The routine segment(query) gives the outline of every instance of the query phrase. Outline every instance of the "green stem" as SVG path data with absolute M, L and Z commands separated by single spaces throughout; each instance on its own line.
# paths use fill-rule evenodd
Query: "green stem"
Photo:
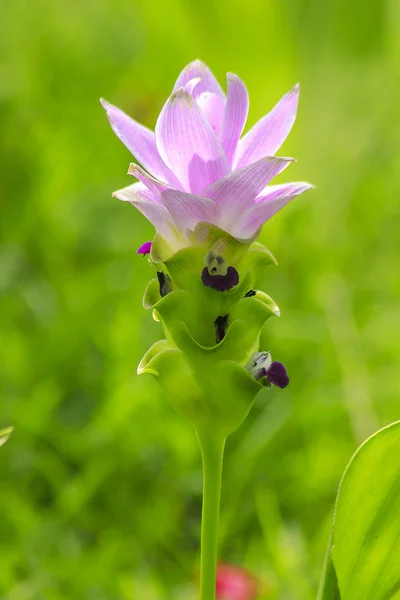
M 200 596 L 201 600 L 215 600 L 216 586 L 217 548 L 222 472 L 223 456 L 225 443 L 225 439 L 213 435 L 213 432 L 202 433 L 197 432 L 203 459 L 203 498 L 201 544 L 201 574 L 200 578 L 201 590 Z

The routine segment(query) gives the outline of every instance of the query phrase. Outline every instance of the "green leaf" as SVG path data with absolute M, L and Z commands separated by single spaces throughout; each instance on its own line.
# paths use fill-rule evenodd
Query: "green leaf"
M 400 588 L 400 421 L 383 428 L 365 442 L 357 451 L 347 467 L 342 479 L 337 497 L 333 528 L 333 541 L 328 558 L 328 566 L 325 572 L 334 569 L 340 591 L 340 600 L 391 600 Z M 321 600 L 329 600 L 338 596 L 330 594 L 335 586 L 334 577 L 327 577 L 319 596 Z
M 336 574 L 332 559 L 332 536 L 331 536 L 325 558 L 321 580 L 316 600 L 341 600 Z
M 4 445 L 7 441 L 12 433 L 14 429 L 13 427 L 8 427 L 1 430 L 0 431 L 0 446 Z

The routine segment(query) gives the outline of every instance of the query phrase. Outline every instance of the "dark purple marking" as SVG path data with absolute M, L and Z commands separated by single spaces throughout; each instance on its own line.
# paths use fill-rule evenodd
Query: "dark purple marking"
M 224 339 L 228 325 L 228 319 L 229 315 L 225 315 L 223 316 L 219 316 L 214 322 L 215 329 L 216 335 L 216 343 L 218 344 Z
M 239 284 L 239 275 L 234 267 L 228 267 L 226 275 L 212 275 L 211 276 L 206 266 L 202 272 L 202 281 L 205 286 L 210 287 L 217 291 L 222 292 L 227 291 Z

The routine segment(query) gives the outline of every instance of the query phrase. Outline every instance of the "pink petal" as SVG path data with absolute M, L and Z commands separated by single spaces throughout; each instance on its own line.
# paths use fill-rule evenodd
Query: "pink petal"
M 165 184 L 148 175 L 145 171 L 131 162 L 128 173 L 134 176 L 141 181 L 141 182 L 151 194 L 151 201 L 162 203 L 166 207 L 178 229 L 186 230 L 194 227 L 197 223 L 202 221 L 209 222 L 216 222 L 216 216 L 218 209 L 215 203 L 210 199 L 171 189 Z
M 177 91 L 179 88 L 184 87 L 191 79 L 198 78 L 201 80 L 196 87 L 196 97 L 203 92 L 211 92 L 223 98 L 224 98 L 224 94 L 218 82 L 208 67 L 201 60 L 196 60 L 186 66 L 180 74 L 173 89 L 173 92 Z
M 135 183 L 113 192 L 112 196 L 122 201 L 127 202 L 131 202 L 141 200 L 152 202 L 161 204 L 158 197 L 151 191 L 146 188 L 141 182 Z
M 303 182 L 293 182 L 271 186 L 267 186 L 255 199 L 255 204 L 264 204 L 273 200 L 284 197 L 290 197 L 291 200 L 296 196 L 301 194 L 310 189 L 314 189 L 313 185 Z
M 158 201 L 154 194 L 150 191 L 141 183 L 136 183 L 113 193 L 113 197 L 129 202 L 139 210 L 154 226 L 158 231 L 167 236 L 171 235 L 171 230 L 174 226 L 172 219 L 166 208 Z
M 197 193 L 206 186 L 226 175 L 230 170 L 224 153 L 218 139 L 196 102 L 182 87 L 168 99 L 159 116 L 155 130 L 157 147 L 163 160 L 179 179 L 185 191 Z
M 219 206 L 224 217 L 232 218 L 251 206 L 256 197 L 275 176 L 283 171 L 294 160 L 289 158 L 284 158 L 266 157 L 252 164 L 226 176 L 203 190 L 202 195 L 213 199 Z
M 221 128 L 220 137 L 221 144 L 229 162 L 231 165 L 237 145 L 247 119 L 249 104 L 247 89 L 241 79 L 232 73 L 227 73 L 227 81 L 228 91 L 224 117 Z
M 284 142 L 290 131 L 295 121 L 297 109 L 299 92 L 299 84 L 286 94 L 270 112 L 254 125 L 252 129 L 239 141 L 234 159 L 234 170 L 252 163 L 265 156 L 273 156 Z
M 184 232 L 188 229 L 194 229 L 198 222 L 216 223 L 218 211 L 218 207 L 213 200 L 203 197 L 175 190 L 170 189 L 161 193 L 161 200 L 163 204 L 167 209 L 179 229 Z
M 193 93 L 194 89 L 201 80 L 199 77 L 197 77 L 192 79 L 189 82 L 183 86 L 186 91 L 192 96 L 193 96 Z
M 114 132 L 117 136 L 141 164 L 151 173 L 156 177 L 170 183 L 171 185 L 180 187 L 178 180 L 175 176 L 165 164 L 160 156 L 156 146 L 155 136 L 153 132 L 148 129 L 131 118 L 118 108 L 101 99 L 101 103 L 107 113 L 109 121 Z
M 127 173 L 137 178 L 149 191 L 153 192 L 155 200 L 159 202 L 159 194 L 163 191 L 169 188 L 166 184 L 151 176 L 145 171 L 140 167 L 134 163 L 131 162 Z
M 287 204 L 290 200 L 299 195 L 314 187 L 307 183 L 289 183 L 280 185 L 267 187 L 264 193 L 259 195 L 256 200 L 256 204 L 244 212 L 233 228 L 232 235 L 241 239 L 247 239 L 253 236 L 259 228 Z
M 196 101 L 217 136 L 219 135 L 225 109 L 225 100 L 221 99 L 221 97 L 209 92 L 204 92 L 197 97 Z

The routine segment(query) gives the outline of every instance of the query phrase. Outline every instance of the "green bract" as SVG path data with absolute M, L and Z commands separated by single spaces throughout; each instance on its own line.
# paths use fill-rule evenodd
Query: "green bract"
M 165 339 L 155 343 L 144 356 L 138 368 L 138 373 L 150 373 L 158 379 L 171 404 L 194 425 L 197 430 L 211 427 L 225 437 L 235 430 L 248 414 L 256 394 L 263 386 L 250 375 L 244 366 L 254 352 L 258 350 L 260 332 L 266 320 L 273 315 L 279 316 L 279 309 L 272 299 L 264 293 L 253 289 L 266 267 L 277 262 L 268 250 L 258 243 L 243 243 L 212 225 L 200 223 L 190 235 L 191 245 L 174 252 L 159 233 L 154 238 L 149 261 L 156 269 L 157 277 L 151 280 L 145 291 L 143 302 L 145 308 L 152 310 L 154 318 L 163 324 Z M 203 283 L 203 272 L 213 282 L 212 273 L 206 270 L 217 263 L 222 265 L 221 272 L 224 276 L 228 269 L 238 274 L 238 283 L 225 291 L 220 291 Z

